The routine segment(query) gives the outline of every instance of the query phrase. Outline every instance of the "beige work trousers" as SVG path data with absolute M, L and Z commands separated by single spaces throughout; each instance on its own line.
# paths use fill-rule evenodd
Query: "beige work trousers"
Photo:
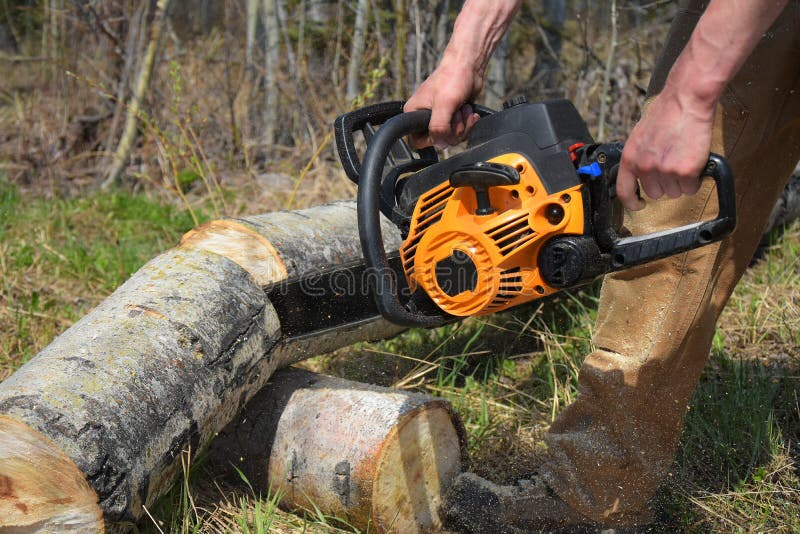
M 792 0 L 724 93 L 717 113 L 712 150 L 727 156 L 735 175 L 738 223 L 732 235 L 723 242 L 606 277 L 602 289 L 594 342 L 597 350 L 588 356 L 580 370 L 578 398 L 555 420 L 546 439 L 551 458 L 541 472 L 554 491 L 572 507 L 593 520 L 606 524 L 639 524 L 649 519 L 649 503 L 673 460 L 681 433 L 683 416 L 709 354 L 717 318 L 752 257 L 773 206 L 800 156 L 800 1 Z M 706 184 L 696 196 L 649 203 L 643 211 L 630 214 L 626 225 L 635 235 L 713 217 L 716 213 L 716 195 L 712 184 Z M 671 66 L 688 39 L 707 2 L 688 1 L 680 8 L 652 78 L 649 91 L 652 96 L 660 91 Z

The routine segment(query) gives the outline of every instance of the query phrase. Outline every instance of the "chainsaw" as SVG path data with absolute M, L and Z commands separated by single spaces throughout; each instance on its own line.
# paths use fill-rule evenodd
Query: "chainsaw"
M 441 162 L 434 148 L 411 149 L 405 136 L 427 132 L 430 110 L 403 113 L 403 102 L 386 102 L 361 108 L 336 118 L 334 128 L 338 154 L 347 176 L 358 185 L 357 211 L 360 240 L 377 310 L 389 321 L 404 326 L 437 326 L 460 318 L 494 313 L 590 282 L 602 275 L 636 266 L 718 241 L 731 232 L 735 225 L 735 200 L 733 176 L 725 159 L 712 153 L 701 176 L 715 180 L 719 209 L 715 219 L 639 236 L 627 235 L 621 227 L 622 211 L 614 188 L 623 147 L 621 143 L 595 143 L 577 109 L 567 99 L 528 103 L 524 97 L 514 97 L 497 112 L 475 105 L 481 118 L 469 133 L 465 150 Z M 380 219 L 381 213 L 400 229 L 403 240 L 396 262 L 384 250 Z M 362 133 L 367 146 L 362 159 L 355 133 Z

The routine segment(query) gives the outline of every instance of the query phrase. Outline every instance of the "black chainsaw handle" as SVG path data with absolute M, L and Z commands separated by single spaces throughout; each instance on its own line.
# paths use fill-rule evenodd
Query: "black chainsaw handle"
M 381 314 L 390 321 L 401 326 L 413 326 L 432 327 L 439 326 L 447 322 L 447 315 L 424 315 L 410 312 L 401 302 L 398 295 L 398 284 L 395 273 L 391 268 L 384 248 L 379 209 L 379 198 L 383 168 L 387 158 L 395 142 L 410 134 L 426 132 L 431 115 L 430 109 L 399 114 L 385 122 L 370 141 L 362 163 L 357 198 L 357 213 L 360 242 L 374 291 L 376 304 Z
M 726 159 L 712 152 L 700 177 L 712 177 L 716 184 L 719 208 L 718 216 L 714 220 L 700 222 L 645 235 L 622 238 L 615 241 L 612 251 L 612 270 L 621 270 L 699 247 L 722 239 L 734 229 L 736 224 L 736 200 L 733 174 Z
M 368 144 L 378 127 L 390 119 L 403 113 L 405 101 L 386 101 L 362 107 L 341 115 L 334 120 L 334 135 L 339 159 L 346 174 L 351 181 L 358 184 L 362 166 L 356 146 L 354 133 L 359 131 L 363 133 Z M 407 166 L 411 164 L 416 170 L 435 163 L 439 160 L 436 151 L 433 147 L 426 147 L 414 150 L 399 137 L 387 157 L 390 161 L 390 165 Z M 479 104 L 470 104 L 475 112 L 482 117 L 493 114 L 493 110 Z
M 401 101 L 386 101 L 356 109 L 337 117 L 334 122 L 334 135 L 339 159 L 346 174 L 355 184 L 359 184 L 359 177 L 361 173 L 361 164 L 356 146 L 354 132 L 362 131 L 368 144 L 377 127 L 383 124 L 388 120 L 402 113 L 405 102 Z M 427 147 L 417 151 L 418 159 L 428 165 L 438 162 L 438 157 L 433 147 Z M 409 161 L 414 158 L 412 149 L 399 137 L 400 146 L 393 147 L 399 157 Z

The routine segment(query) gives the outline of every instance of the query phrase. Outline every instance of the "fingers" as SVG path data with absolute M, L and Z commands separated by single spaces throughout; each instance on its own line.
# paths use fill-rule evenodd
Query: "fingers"
M 448 139 L 448 144 L 456 144 L 462 140 L 466 131 L 467 117 L 469 116 L 471 108 L 468 111 L 469 105 L 464 105 L 454 113 L 451 119 L 450 130 L 450 135 Z
M 438 148 L 442 149 L 449 145 L 454 145 L 460 143 L 459 134 L 463 136 L 466 126 L 461 111 L 462 102 L 449 95 L 438 95 L 438 97 L 432 107 L 431 119 L 429 125 L 429 135 L 434 145 Z
M 465 104 L 453 114 L 451 121 L 451 134 L 447 140 L 448 144 L 453 145 L 460 143 L 465 140 L 470 131 L 479 118 L 479 115 L 473 112 L 472 106 Z
M 680 160 L 676 162 L 667 158 L 667 162 L 658 162 L 654 156 L 646 149 L 641 150 L 639 155 L 634 155 L 633 144 L 625 147 L 617 178 L 617 194 L 623 205 L 629 210 L 636 211 L 644 208 L 644 203 L 636 194 L 637 180 L 647 197 L 656 200 L 666 197 L 672 199 L 678 198 L 682 195 L 693 195 L 699 190 L 702 167 L 697 168 L 697 162 Z
M 458 106 L 450 113 L 451 105 L 433 105 L 428 134 L 416 134 L 409 137 L 413 148 L 421 148 L 433 145 L 440 149 L 461 143 L 469 133 L 472 128 L 479 119 L 479 115 L 473 112 L 472 107 L 468 105 Z M 408 111 L 412 110 L 408 105 L 404 108 Z

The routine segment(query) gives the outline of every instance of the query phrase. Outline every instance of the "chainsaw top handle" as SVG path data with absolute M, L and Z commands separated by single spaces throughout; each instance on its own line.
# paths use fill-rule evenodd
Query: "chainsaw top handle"
M 399 299 L 396 275 L 390 266 L 384 247 L 380 221 L 379 198 L 383 168 L 395 142 L 410 134 L 426 132 L 431 116 L 431 110 L 422 110 L 406 113 L 402 113 L 386 121 L 374 135 L 368 146 L 362 163 L 357 198 L 357 214 L 360 241 L 367 267 L 373 274 L 370 279 L 374 284 L 376 304 L 381 314 L 390 321 L 401 326 L 414 326 L 433 327 L 443 325 L 449 318 L 445 315 L 425 315 L 409 311 Z
M 386 101 L 355 109 L 336 118 L 334 122 L 334 134 L 338 155 L 345 173 L 351 181 L 358 185 L 362 167 L 355 139 L 355 132 L 361 131 L 369 144 L 378 127 L 390 119 L 403 113 L 405 101 Z M 390 166 L 405 165 L 409 162 L 414 162 L 414 171 L 437 162 L 438 158 L 436 151 L 433 147 L 425 147 L 418 149 L 413 149 L 399 137 L 387 156 Z M 490 115 L 495 111 L 482 105 L 471 103 L 472 108 L 481 118 Z M 427 124 L 425 130 L 421 130 L 420 133 L 427 131 Z

